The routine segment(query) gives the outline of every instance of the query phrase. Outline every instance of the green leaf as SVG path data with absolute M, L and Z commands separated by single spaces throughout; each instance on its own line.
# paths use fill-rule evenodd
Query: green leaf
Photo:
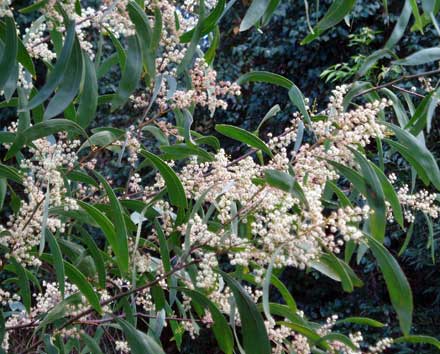
M 265 177 L 266 182 L 271 186 L 282 190 L 288 193 L 291 193 L 292 195 L 300 200 L 300 202 L 307 206 L 308 204 L 307 200 L 303 191 L 300 185 L 294 177 L 287 173 L 282 171 L 272 169 L 268 169 L 264 171 Z
M 422 18 L 419 11 L 417 1 L 415 0 L 410 0 L 410 3 L 415 20 L 415 25 L 414 23 L 415 28 L 421 32 L 423 35 L 423 23 Z
M 351 323 L 360 325 L 364 325 L 377 328 L 382 328 L 386 326 L 386 325 L 380 322 L 370 318 L 362 317 L 348 317 L 337 321 L 336 324 Z
M 370 215 L 370 224 L 371 232 L 376 240 L 383 242 L 385 234 L 386 222 L 386 211 L 385 198 L 381 183 L 377 175 L 369 162 L 359 151 L 350 148 L 350 150 L 354 155 L 361 168 L 362 174 L 365 181 L 366 193 L 364 194 L 367 199 L 369 205 L 374 211 L 374 213 Z
M 270 0 L 262 19 L 262 26 L 266 26 L 278 6 L 280 2 L 280 0 Z
M 40 122 L 17 134 L 15 139 L 12 145 L 8 151 L 5 157 L 6 160 L 10 158 L 16 154 L 24 145 L 29 145 L 33 141 L 40 138 L 45 137 L 58 132 L 62 131 L 66 131 L 80 134 L 87 137 L 87 133 L 76 123 L 72 121 L 65 119 L 51 119 L 51 120 Z
M 311 42 L 317 38 L 324 32 L 328 29 L 334 26 L 344 19 L 344 18 L 351 10 L 355 4 L 357 0 L 334 0 L 332 4 L 322 19 L 318 22 L 313 30 L 314 33 L 311 33 L 304 38 L 301 43 L 302 45 L 307 44 Z
M 54 117 L 65 110 L 77 95 L 81 81 L 83 69 L 83 58 L 81 48 L 78 39 L 75 39 L 71 55 L 67 64 L 67 68 L 63 76 L 63 78 L 56 93 L 50 101 L 45 111 L 43 119 L 46 120 Z
M 433 47 L 431 48 L 426 48 L 418 51 L 414 53 L 403 59 L 397 60 L 393 62 L 394 64 L 406 66 L 420 65 L 440 60 L 440 47 Z
M 0 62 L 0 91 L 2 90 L 10 77 L 11 74 L 15 69 L 18 46 L 17 41 L 16 26 L 13 18 L 5 15 L 5 34 L 6 32 L 5 40 L 5 44 L 2 56 Z
M 211 42 L 211 44 L 209 48 L 205 53 L 205 54 L 204 58 L 208 65 L 212 65 L 213 62 L 215 58 L 216 52 L 217 49 L 220 43 L 220 31 L 219 26 L 216 26 L 214 32 L 214 36 Z
M 83 89 L 81 93 L 78 110 L 77 119 L 78 124 L 83 128 L 87 128 L 94 118 L 96 113 L 98 101 L 98 87 L 97 78 L 94 66 L 92 62 L 89 57 L 85 54 L 83 54 L 84 66 L 85 72 L 85 76 Z
M 392 49 L 399 41 L 402 37 L 405 31 L 411 16 L 411 11 L 412 13 L 411 7 L 410 0 L 405 0 L 405 2 L 399 18 L 395 26 L 391 35 L 385 45 L 385 48 Z
M 170 157 L 174 160 L 178 160 L 187 158 L 191 156 L 197 156 L 201 158 L 202 162 L 211 161 L 215 160 L 210 153 L 203 149 L 194 145 L 180 144 L 176 144 L 169 146 L 160 146 L 160 150 L 166 153 L 167 158 Z
M 155 53 L 159 47 L 162 33 L 162 28 L 163 24 L 161 12 L 160 8 L 157 5 L 154 9 L 155 22 L 152 34 L 151 42 L 150 47 L 153 53 Z
M 432 154 L 415 136 L 408 132 L 395 125 L 385 122 L 382 123 L 384 124 L 394 132 L 401 145 L 408 149 L 407 151 L 418 163 L 423 169 L 425 174 L 437 189 L 440 190 L 440 171 L 438 166 L 436 160 Z M 403 157 L 407 158 L 406 156 Z
M 240 25 L 240 31 L 245 31 L 252 27 L 255 24 L 263 17 L 269 4 L 269 0 L 253 0 L 250 6 L 246 12 L 245 16 L 242 21 Z
M 319 342 L 321 338 L 313 329 L 307 326 L 295 323 L 282 321 L 281 322 L 277 322 L 277 324 L 282 325 L 288 327 L 292 329 L 296 332 L 303 335 L 308 338 L 313 342 Z
M 325 335 L 318 341 L 317 340 L 317 345 L 319 345 L 323 342 L 329 342 L 327 343 L 337 342 L 342 343 L 346 346 L 356 351 L 359 349 L 352 341 L 350 338 L 342 334 L 338 333 L 332 333 Z
M 6 166 L 6 165 L 0 163 L 0 178 L 6 178 L 14 181 L 21 184 L 23 182 L 23 178 L 16 169 L 10 166 Z
M 18 280 L 18 285 L 20 289 L 20 295 L 22 299 L 24 305 L 28 313 L 30 313 L 31 305 L 31 294 L 29 281 L 25 270 L 21 264 L 13 257 L 10 258 L 12 264 L 15 268 L 15 273 L 17 274 Z
M 384 277 L 392 304 L 397 313 L 399 320 L 401 330 L 406 335 L 410 334 L 412 320 L 413 302 L 412 292 L 408 281 L 398 263 L 386 248 L 380 243 L 373 238 L 368 237 L 368 245 L 377 261 Z
M 356 171 L 349 167 L 343 165 L 334 161 L 327 160 L 327 162 L 335 168 L 338 172 L 339 173 L 350 181 L 359 192 L 365 195 L 366 195 L 367 191 L 365 179 Z
M 134 1 L 130 1 L 127 6 L 127 8 L 130 18 L 135 25 L 136 31 L 139 38 L 139 43 L 142 55 L 143 64 L 147 71 L 150 77 L 155 77 L 155 57 L 151 49 L 152 41 L 152 31 L 149 22 L 148 18 L 144 10 Z
M 246 353 L 259 354 L 271 354 L 271 348 L 267 333 L 263 319 L 254 302 L 244 288 L 233 278 L 228 274 L 222 271 L 218 271 L 232 290 L 234 297 L 240 316 L 242 327 L 241 326 L 244 348 Z
M 253 134 L 245 130 L 231 125 L 221 124 L 217 124 L 215 127 L 216 131 L 232 139 L 239 141 L 257 149 L 261 150 L 267 154 L 268 156 L 272 157 L 273 155 L 271 151 L 267 145 L 260 138 Z
M 116 94 L 113 98 L 111 103 L 112 107 L 112 111 L 114 111 L 125 104 L 129 97 L 136 88 L 139 82 L 141 76 L 142 70 L 142 57 L 141 48 L 137 36 L 131 36 L 127 38 L 128 44 L 127 58 L 126 62 L 125 69 L 122 74 L 122 77 L 119 83 L 119 87 Z
M 207 35 L 210 32 L 214 30 L 223 13 L 226 4 L 225 0 L 219 0 L 215 7 L 207 17 L 203 21 L 201 25 L 201 31 L 200 35 L 203 36 Z M 180 43 L 186 43 L 190 42 L 194 33 L 195 29 L 186 32 L 180 36 Z
M 64 45 L 56 63 L 53 69 L 48 76 L 44 85 L 32 99 L 31 99 L 27 108 L 31 109 L 35 108 L 44 102 L 54 91 L 63 79 L 65 73 L 68 67 L 68 63 L 70 59 L 74 44 L 76 36 L 75 35 L 75 24 L 71 21 L 67 26 L 67 31 L 66 33 Z
M 165 235 L 159 222 L 155 218 L 154 223 L 154 227 L 157 233 L 157 235 L 159 239 L 159 243 L 161 259 L 164 269 L 165 273 L 170 271 L 172 267 L 171 268 L 170 254 L 167 241 Z
M 381 184 L 384 195 L 387 200 L 390 204 L 393 211 L 393 214 L 396 220 L 401 227 L 404 228 L 404 224 L 402 208 L 399 201 L 397 194 L 395 191 L 393 186 L 381 169 L 374 164 L 370 161 L 370 165 L 373 169 L 377 176 Z
M 103 353 L 100 348 L 98 342 L 93 338 L 86 334 L 86 333 L 83 332 L 80 334 L 81 338 L 87 346 L 88 350 L 93 354 L 103 354 Z
M 425 185 L 429 185 L 429 178 L 428 178 L 426 170 L 424 168 L 415 157 L 410 150 L 410 149 L 403 145 L 395 141 L 387 139 L 383 140 L 399 152 L 410 164 L 417 172 L 418 175 Z
M 216 305 L 203 294 L 199 291 L 187 289 L 179 289 L 183 292 L 188 296 L 192 298 L 193 301 L 204 307 L 207 307 L 211 313 L 214 324 L 212 328 L 216 339 L 218 343 L 220 348 L 224 353 L 229 354 L 233 354 L 234 344 L 234 340 L 232 332 L 229 326 L 227 321 L 223 315 L 219 310 Z
M 27 14 L 38 10 L 43 7 L 47 4 L 48 0 L 40 0 L 42 1 L 38 1 L 30 5 L 20 9 L 19 12 L 23 14 Z
M 280 105 L 276 104 L 268 111 L 260 122 L 256 129 L 255 128 L 254 135 L 255 133 L 258 137 L 259 131 L 266 121 L 267 121 L 273 117 L 281 111 Z
M 317 270 L 329 277 L 337 281 L 341 282 L 343 287 L 344 291 L 348 292 L 352 292 L 355 286 L 359 287 L 363 285 L 362 281 L 359 279 L 347 264 L 338 258 L 332 253 L 322 254 L 318 260 L 312 262 L 312 268 Z
M 141 150 L 140 152 L 143 156 L 151 161 L 159 171 L 164 179 L 166 184 L 169 197 L 172 204 L 178 207 L 185 208 L 187 207 L 187 203 L 185 191 L 181 182 L 173 170 L 161 159 L 157 156 L 145 150 Z
M 127 229 L 124 217 L 124 213 L 121 205 L 112 188 L 103 176 L 98 173 L 99 172 L 94 171 L 95 175 L 99 181 L 103 186 L 109 199 L 111 207 L 113 220 L 114 218 L 115 233 L 118 245 L 118 249 L 120 254 L 121 270 L 124 273 L 128 272 L 129 258 Z
M 94 261 L 98 275 L 98 281 L 101 288 L 105 289 L 106 285 L 106 269 L 103 257 L 95 242 L 90 234 L 82 227 L 80 231 L 81 237 L 81 241 L 86 245 L 87 249 Z
M 65 272 L 67 277 L 69 281 L 76 285 L 79 290 L 85 297 L 93 308 L 99 313 L 103 312 L 102 311 L 99 298 L 97 294 L 84 275 L 74 266 L 70 262 L 64 261 Z
M 122 319 L 115 319 L 123 331 L 126 339 L 128 343 L 133 354 L 165 354 L 165 353 L 159 344 L 150 336 L 136 329 L 133 325 L 126 321 Z
M 304 97 L 302 93 L 296 85 L 292 84 L 292 86 L 289 90 L 288 94 L 291 101 L 299 110 L 302 115 L 307 123 L 311 124 L 311 119 L 305 105 L 305 102 Z
M 114 225 L 112 223 L 105 214 L 92 205 L 86 203 L 78 200 L 78 203 L 82 209 L 84 209 L 90 216 L 99 226 L 104 234 L 107 240 L 114 252 L 116 257 L 117 263 L 122 274 L 128 272 L 128 251 L 125 252 L 124 250 L 120 249 L 119 241 L 116 234 Z
M 293 86 L 293 82 L 286 78 L 280 75 L 265 71 L 253 71 L 240 76 L 236 84 L 242 85 L 249 82 L 261 82 L 273 84 L 290 90 Z
M 430 344 L 434 346 L 438 349 L 440 350 L 440 341 L 434 337 L 422 335 L 406 335 L 408 336 L 401 337 L 394 339 L 394 343 L 403 343 L 424 344 Z
M 50 231 L 47 228 L 45 231 L 45 236 L 48 242 L 53 259 L 53 263 L 59 288 L 63 299 L 64 297 L 65 283 L 64 278 L 65 280 L 65 272 L 63 259 L 60 247 L 56 239 Z

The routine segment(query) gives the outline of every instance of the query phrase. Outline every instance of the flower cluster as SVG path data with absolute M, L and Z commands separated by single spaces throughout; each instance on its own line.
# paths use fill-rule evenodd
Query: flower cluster
M 49 209 L 60 207 L 65 210 L 74 210 L 78 208 L 76 200 L 68 197 L 63 177 L 59 168 L 72 168 L 77 159 L 76 150 L 80 143 L 78 140 L 68 141 L 65 136 L 60 136 L 58 143 L 52 143 L 44 138 L 33 141 L 34 147 L 28 149 L 32 157 L 22 160 L 20 168 L 27 173 L 23 178 L 23 185 L 27 200 L 23 201 L 19 213 L 15 215 L 10 215 L 6 225 L 0 225 L 0 232 L 5 234 L 0 240 L 0 244 L 8 248 L 9 252 L 6 257 L 15 257 L 18 261 L 26 264 L 39 265 L 40 261 L 31 252 L 32 248 L 40 243 L 41 236 L 47 229 L 52 232 L 65 232 L 65 225 L 56 214 L 49 213 Z

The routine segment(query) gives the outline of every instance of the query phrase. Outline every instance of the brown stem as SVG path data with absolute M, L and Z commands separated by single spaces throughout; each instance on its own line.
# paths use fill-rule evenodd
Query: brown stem
M 119 299 L 141 291 L 151 287 L 155 285 L 164 279 L 165 279 L 176 272 L 199 262 L 199 260 L 194 260 L 184 264 L 180 264 L 176 265 L 173 269 L 152 281 L 136 288 L 125 291 L 115 295 L 108 299 L 100 302 L 100 306 L 104 306 L 109 304 Z M 90 307 L 89 308 L 72 317 L 64 324 L 56 330 L 61 330 L 67 327 L 76 323 L 80 319 L 86 316 L 95 312 L 95 308 Z M 21 353 L 23 354 L 30 353 L 40 346 L 43 342 L 42 340 L 38 340 L 38 341 Z
M 361 96 L 366 94 L 367 93 L 375 91 L 383 88 L 392 87 L 399 82 L 413 79 L 421 77 L 428 76 L 440 73 L 440 68 L 433 70 L 417 74 L 409 75 L 405 75 L 399 78 L 383 84 L 370 88 L 359 93 L 354 96 L 355 97 Z

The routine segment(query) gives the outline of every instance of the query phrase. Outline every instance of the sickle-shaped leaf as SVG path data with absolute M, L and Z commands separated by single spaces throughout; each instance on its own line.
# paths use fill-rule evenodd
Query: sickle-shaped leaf
M 41 122 L 34 125 L 17 134 L 15 139 L 11 147 L 8 151 L 5 158 L 6 160 L 10 158 L 16 154 L 24 145 L 29 145 L 33 141 L 40 138 L 45 137 L 58 132 L 62 131 L 66 131 L 75 133 L 80 134 L 87 137 L 87 133 L 76 123 L 72 121 L 65 119 L 53 119 Z
M 74 45 L 75 37 L 75 26 L 74 22 L 70 22 L 67 27 L 67 31 L 63 48 L 59 57 L 53 69 L 49 75 L 47 79 L 45 84 L 38 92 L 30 101 L 28 105 L 28 109 L 33 109 L 41 104 L 51 95 L 62 80 L 66 71 L 68 66 L 67 64 L 71 56 L 72 50 Z
M 291 89 L 293 82 L 283 76 L 273 73 L 265 71 L 253 71 L 243 75 L 237 80 L 237 84 L 242 85 L 248 82 L 261 82 L 273 84 L 287 89 Z
M 350 150 L 354 155 L 361 168 L 362 174 L 366 183 L 365 185 L 367 190 L 365 196 L 367 199 L 369 206 L 375 211 L 370 217 L 370 224 L 371 232 L 376 239 L 382 242 L 385 236 L 386 220 L 386 211 L 385 198 L 381 183 L 376 173 L 366 158 L 357 150 L 350 148 Z
M 254 302 L 249 295 L 237 281 L 228 274 L 222 271 L 218 271 L 225 280 L 232 291 L 240 316 L 242 327 L 243 343 L 246 353 L 259 354 L 271 354 L 271 348 L 267 333 L 263 319 Z
M 406 148 L 408 153 L 414 158 L 423 169 L 426 175 L 436 188 L 440 191 L 440 170 L 436 161 L 436 160 L 432 154 L 415 136 L 399 127 L 395 125 L 385 122 L 382 123 L 392 130 L 395 134 L 400 143 Z
M 369 326 L 377 328 L 382 328 L 386 325 L 382 323 L 373 319 L 364 317 L 348 317 L 337 321 L 336 324 L 349 323 L 350 323 Z
M 393 343 L 404 343 L 423 344 L 430 344 L 440 350 L 440 341 L 434 337 L 422 335 L 406 335 L 408 336 L 401 337 L 394 339 Z
M 402 208 L 399 201 L 397 194 L 395 191 L 393 186 L 381 169 L 369 160 L 370 165 L 375 172 L 382 186 L 382 189 L 387 200 L 390 204 L 393 211 L 394 216 L 399 225 L 403 228 L 404 224 Z
M 16 169 L 10 166 L 5 166 L 7 165 L 0 164 L 0 178 L 7 178 L 21 184 L 23 182 L 23 178 Z
M 104 289 L 106 285 L 106 270 L 104 260 L 101 253 L 91 235 L 82 227 L 80 231 L 81 237 L 81 241 L 86 245 L 87 249 L 94 261 L 98 275 L 99 286 Z
M 198 291 L 187 289 L 179 289 L 183 292 L 188 296 L 192 298 L 195 302 L 203 306 L 208 308 L 211 313 L 212 319 L 214 320 L 213 331 L 220 348 L 224 353 L 229 354 L 233 354 L 234 345 L 234 341 L 232 332 L 229 326 L 227 321 L 223 315 L 219 310 L 216 305 L 203 294 Z
M 75 39 L 71 55 L 61 82 L 59 88 L 56 93 L 50 101 L 45 111 L 43 119 L 46 120 L 55 116 L 64 111 L 73 100 L 77 94 L 80 86 L 83 69 L 83 60 L 82 51 L 78 39 Z
M 159 344 L 150 336 L 136 329 L 133 325 L 126 321 L 122 319 L 115 319 L 123 331 L 126 339 L 128 343 L 133 354 L 165 354 L 165 353 Z
M 407 336 L 410 332 L 412 320 L 413 304 L 413 299 L 411 289 L 409 283 L 398 263 L 386 248 L 379 242 L 372 237 L 368 237 L 368 245 L 377 261 L 385 280 L 390 298 L 394 308 L 396 310 L 399 320 L 401 330 Z
M 298 182 L 294 177 L 287 173 L 282 171 L 272 169 L 268 169 L 264 171 L 265 177 L 266 182 L 271 186 L 292 194 L 292 195 L 300 200 L 300 202 L 307 206 L 309 206 L 303 190 Z
M 137 36 L 131 36 L 127 38 L 128 46 L 127 59 L 125 64 L 125 68 L 122 74 L 122 77 L 119 83 L 119 87 L 116 93 L 111 102 L 112 107 L 112 111 L 114 111 L 118 108 L 125 104 L 129 97 L 136 88 L 139 82 L 141 76 L 142 70 L 142 54 L 140 45 Z
M 311 33 L 304 38 L 301 43 L 302 45 L 307 44 L 319 37 L 323 32 L 330 28 L 334 26 L 344 19 L 344 18 L 350 11 L 355 4 L 357 0 L 334 0 L 327 12 L 324 16 L 317 24 L 313 30 L 313 33 Z
M 9 258 L 11 259 L 12 264 L 15 268 L 15 272 L 17 275 L 18 279 L 18 283 L 20 290 L 20 294 L 24 305 L 28 313 L 30 312 L 31 306 L 31 296 L 29 280 L 25 270 L 21 264 L 13 257 Z
M 305 102 L 304 97 L 302 93 L 296 85 L 292 84 L 292 86 L 289 90 L 289 94 L 288 92 L 289 97 L 293 104 L 297 107 L 307 123 L 311 124 L 311 119 L 305 105 Z
M 150 77 L 155 77 L 155 57 L 151 48 L 152 46 L 152 30 L 150 26 L 149 20 L 144 10 L 134 1 L 130 1 L 127 6 L 127 8 L 130 18 L 135 25 L 136 31 L 140 39 L 139 43 L 142 52 L 143 64 L 147 71 Z
M 85 297 L 89 302 L 92 307 L 99 313 L 103 312 L 102 311 L 99 298 L 97 294 L 84 275 L 74 266 L 70 262 L 64 261 L 65 272 L 67 277 L 69 281 L 76 285 L 80 291 Z
M 433 47 L 431 48 L 426 48 L 418 51 L 414 53 L 403 59 L 398 60 L 394 61 L 394 65 L 395 64 L 406 66 L 420 65 L 425 64 L 431 62 L 440 60 L 440 47 Z
M 17 41 L 16 28 L 15 23 L 12 17 L 5 16 L 5 29 L 6 33 L 5 40 L 5 44 L 2 56 L 0 62 L 0 90 L 3 89 L 15 67 L 18 47 Z
M 127 229 L 124 217 L 124 213 L 121 205 L 112 188 L 106 180 L 102 175 L 95 171 L 94 173 L 97 178 L 104 188 L 109 199 L 112 211 L 112 215 L 114 219 L 115 230 L 118 247 L 120 253 L 122 257 L 121 264 L 123 273 L 128 272 L 128 265 L 129 261 L 128 254 L 128 242 Z
M 79 125 L 84 128 L 88 127 L 95 117 L 98 101 L 98 86 L 96 72 L 93 64 L 89 57 L 85 54 L 83 54 L 84 65 L 85 73 L 85 77 L 83 89 L 82 93 L 81 93 L 77 116 Z
M 75 266 L 70 263 L 66 261 L 63 261 L 66 276 L 71 283 L 77 286 L 82 295 L 86 298 L 95 311 L 101 314 L 102 310 L 99 297 L 82 272 L 78 270 Z M 39 257 L 44 261 L 51 264 L 54 264 L 54 260 L 52 255 L 45 253 Z
M 211 12 L 204 20 L 201 26 L 201 36 L 205 36 L 210 32 L 214 30 L 223 13 L 226 4 L 225 0 L 219 0 L 216 6 Z M 196 29 L 191 30 L 186 32 L 180 36 L 180 43 L 186 43 L 190 42 L 195 30 Z
M 128 271 L 128 249 L 126 252 L 122 249 L 120 247 L 115 230 L 114 226 L 107 216 L 94 206 L 84 202 L 77 201 L 81 208 L 85 210 L 101 229 L 115 254 L 118 265 L 122 273 Z
M 271 157 L 273 156 L 271 151 L 267 145 L 260 138 L 253 134 L 245 130 L 231 125 L 221 124 L 217 124 L 215 127 L 216 131 L 232 139 L 239 141 L 257 149 L 261 150 Z
M 65 281 L 65 273 L 64 264 L 62 256 L 60 247 L 56 239 L 50 231 L 46 228 L 45 232 L 45 236 L 48 242 L 53 260 L 53 265 L 55 269 L 56 276 L 58 284 L 62 297 L 64 299 Z
M 405 0 L 405 2 L 399 18 L 395 26 L 391 35 L 385 45 L 385 48 L 392 49 L 399 41 L 402 37 L 405 31 L 411 16 L 411 7 L 410 0 Z
M 269 0 L 254 0 L 251 4 L 246 13 L 240 25 L 240 31 L 245 31 L 252 27 L 255 23 L 263 17 L 269 4 Z
M 174 206 L 185 208 L 187 207 L 187 203 L 185 191 L 181 182 L 173 170 L 161 159 L 157 156 L 145 150 L 141 150 L 140 153 L 145 157 L 149 159 L 159 171 L 165 181 L 167 187 L 167 191 L 171 202 Z

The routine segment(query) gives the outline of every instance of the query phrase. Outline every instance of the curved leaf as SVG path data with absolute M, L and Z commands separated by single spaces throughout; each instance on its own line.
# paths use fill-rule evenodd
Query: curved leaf
M 273 156 L 271 151 L 267 145 L 260 138 L 253 134 L 245 130 L 231 125 L 221 124 L 217 124 L 215 127 L 216 131 L 232 139 L 239 141 L 257 149 L 261 150 L 271 157 Z
M 280 75 L 273 73 L 265 71 L 253 71 L 240 76 L 236 84 L 242 85 L 248 82 L 261 82 L 274 84 L 285 88 L 290 90 L 293 85 L 293 82 L 286 78 Z
M 44 102 L 51 95 L 62 80 L 66 71 L 68 67 L 68 62 L 71 56 L 74 44 L 75 38 L 75 26 L 74 22 L 70 22 L 67 26 L 67 30 L 64 44 L 63 48 L 53 69 L 48 76 L 44 86 L 37 93 L 30 101 L 27 108 L 32 109 L 38 106 Z
M 396 310 L 399 320 L 401 330 L 406 335 L 408 335 L 411 329 L 413 306 L 413 301 L 412 292 L 408 281 L 396 260 L 384 246 L 373 238 L 368 237 L 368 245 L 377 261 L 385 280 L 390 298 L 394 308 Z
M 150 336 L 136 329 L 133 325 L 126 321 L 122 319 L 115 319 L 123 331 L 126 339 L 128 343 L 133 354 L 165 354 L 165 353 L 159 344 Z
M 124 71 L 123 71 L 121 80 L 120 80 L 118 89 L 116 93 L 111 102 L 112 107 L 112 111 L 114 111 L 125 104 L 131 94 L 136 88 L 139 82 L 141 76 L 142 68 L 142 57 L 141 48 L 137 36 L 131 36 L 127 38 L 128 43 L 128 47 L 127 58 Z
M 140 153 L 145 157 L 149 159 L 155 166 L 164 179 L 166 184 L 169 197 L 172 204 L 179 207 L 185 208 L 187 207 L 187 203 L 185 191 L 181 182 L 173 170 L 161 159 L 157 156 L 145 150 L 141 150 Z
M 235 301 L 239 312 L 242 326 L 243 343 L 246 353 L 259 354 L 271 354 L 271 349 L 270 344 L 263 319 L 254 302 L 241 285 L 233 278 L 228 274 L 222 271 L 218 271 L 225 280 L 233 292 Z

